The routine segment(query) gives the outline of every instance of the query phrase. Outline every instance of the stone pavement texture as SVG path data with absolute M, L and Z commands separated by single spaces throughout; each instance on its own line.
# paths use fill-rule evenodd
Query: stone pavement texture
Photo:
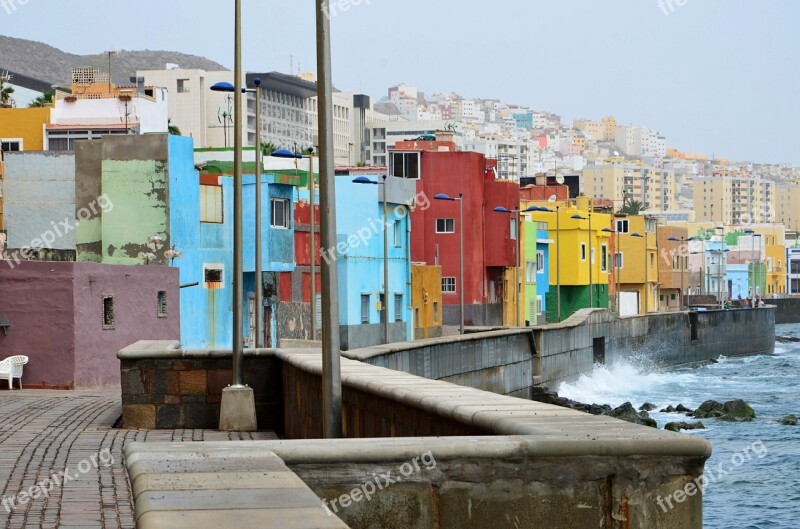
M 131 491 L 123 454 L 124 448 L 131 442 L 176 442 L 278 439 L 273 432 L 231 433 L 208 430 L 126 430 L 112 428 L 121 415 L 120 388 L 81 391 L 0 390 L 0 529 L 56 528 L 73 529 L 135 529 Z

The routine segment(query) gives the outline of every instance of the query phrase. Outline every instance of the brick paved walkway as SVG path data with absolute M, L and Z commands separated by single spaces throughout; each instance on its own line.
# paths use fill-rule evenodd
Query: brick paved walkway
M 121 414 L 119 388 L 91 391 L 72 391 L 0 390 L 0 503 L 0 529 L 56 528 L 73 529 L 135 529 L 129 482 L 123 460 L 123 449 L 127 443 L 135 441 L 169 442 L 276 439 L 274 433 L 235 434 L 206 430 L 170 430 L 154 431 L 113 429 L 112 425 Z M 57 478 L 64 484 L 32 499 L 17 494 L 66 469 L 71 479 Z M 104 466 L 103 461 L 110 461 L 109 452 L 114 462 Z

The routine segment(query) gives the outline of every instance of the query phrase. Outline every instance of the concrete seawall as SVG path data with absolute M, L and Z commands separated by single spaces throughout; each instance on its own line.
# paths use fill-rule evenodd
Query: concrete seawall
M 596 364 L 611 364 L 620 359 L 633 360 L 659 369 L 705 362 L 723 355 L 729 356 L 768 353 L 774 351 L 775 335 L 775 308 L 768 307 L 761 309 L 731 310 L 699 312 L 661 313 L 620 319 L 607 310 L 583 310 L 561 323 L 523 329 L 510 329 L 360 349 L 342 353 L 347 357 L 374 365 L 403 371 L 435 380 L 444 380 L 501 394 L 529 398 L 532 386 L 556 386 L 563 382 L 574 381 L 582 374 L 590 374 Z

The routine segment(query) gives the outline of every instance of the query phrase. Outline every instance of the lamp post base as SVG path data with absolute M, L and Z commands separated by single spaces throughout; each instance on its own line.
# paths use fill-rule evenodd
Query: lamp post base
M 256 414 L 253 389 L 246 386 L 230 386 L 223 389 L 222 394 L 220 412 L 219 430 L 233 432 L 251 432 L 257 430 Z

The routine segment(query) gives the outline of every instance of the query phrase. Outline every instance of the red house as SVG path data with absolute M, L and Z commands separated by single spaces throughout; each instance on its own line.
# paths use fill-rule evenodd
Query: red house
M 504 271 L 516 262 L 516 229 L 517 216 L 494 212 L 499 205 L 513 211 L 519 207 L 519 186 L 516 182 L 496 180 L 496 160 L 487 159 L 483 154 L 472 152 L 456 152 L 454 143 L 446 141 L 424 142 L 399 142 L 391 155 L 391 175 L 418 178 L 417 187 L 418 197 L 423 197 L 411 215 L 412 228 L 411 253 L 412 261 L 431 265 L 440 264 L 442 269 L 443 322 L 447 325 L 459 324 L 460 292 L 464 289 L 465 325 L 503 325 Z M 460 223 L 459 202 L 433 199 L 438 193 L 463 199 L 463 227 Z M 464 236 L 464 278 L 459 277 L 460 232 L 463 228 Z

